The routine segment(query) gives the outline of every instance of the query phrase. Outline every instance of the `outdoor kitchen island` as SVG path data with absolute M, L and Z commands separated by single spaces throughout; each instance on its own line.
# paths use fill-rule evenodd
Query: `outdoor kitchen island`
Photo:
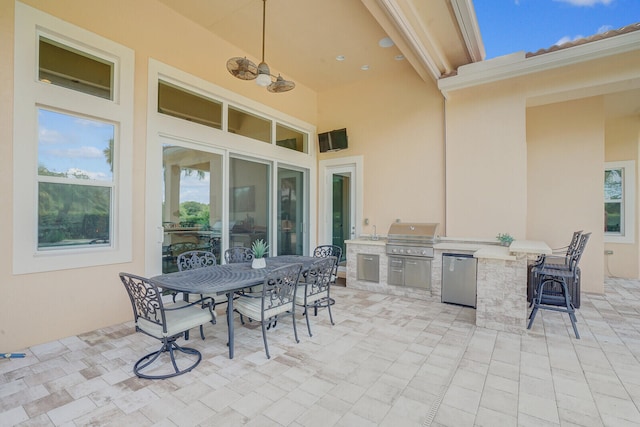
M 485 240 L 441 238 L 433 246 L 433 256 L 431 260 L 430 277 L 424 281 L 429 284 L 429 288 L 391 285 L 387 283 L 389 272 L 389 259 L 385 249 L 386 243 L 385 239 L 375 240 L 364 238 L 347 241 L 347 286 L 363 290 L 440 302 L 442 297 L 442 255 L 452 253 L 473 256 L 477 261 L 477 278 L 476 325 L 495 330 L 521 333 L 525 331 L 528 313 L 527 292 L 527 264 L 541 254 L 551 254 L 551 249 L 544 242 L 521 240 L 516 240 L 508 248 Z M 363 275 L 362 265 L 363 259 L 377 266 L 377 275 Z

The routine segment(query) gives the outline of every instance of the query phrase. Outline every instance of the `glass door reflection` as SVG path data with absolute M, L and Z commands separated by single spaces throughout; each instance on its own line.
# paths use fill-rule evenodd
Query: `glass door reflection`
M 304 238 L 303 233 L 304 205 L 304 172 L 292 170 L 284 168 L 278 168 L 278 255 L 303 255 Z
M 162 215 L 164 233 L 162 273 L 177 271 L 176 260 L 180 253 L 191 250 L 205 250 L 213 252 L 219 264 L 221 252 L 222 225 L 222 156 L 220 155 L 178 146 L 164 145 L 163 150 L 164 189 Z
M 269 215 L 270 207 L 269 203 L 270 185 L 270 165 L 237 158 L 230 158 L 229 192 L 229 224 L 230 230 L 229 247 L 245 247 L 250 248 L 254 241 L 262 239 L 269 244 Z

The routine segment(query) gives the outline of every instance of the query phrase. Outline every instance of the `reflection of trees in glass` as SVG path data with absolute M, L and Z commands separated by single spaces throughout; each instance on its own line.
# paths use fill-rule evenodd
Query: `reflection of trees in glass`
M 605 232 L 613 232 L 617 233 L 621 232 L 622 218 L 623 190 L 623 169 L 611 169 L 609 170 L 605 170 L 604 189 L 605 203 Z
M 114 139 L 110 137 L 108 147 L 103 150 L 103 152 L 105 156 L 106 161 L 110 168 L 110 170 L 113 174 L 113 157 L 114 143 Z
M 197 169 L 186 168 L 182 168 L 182 169 L 184 176 L 190 176 L 195 172 L 198 179 L 202 180 L 205 179 L 206 175 L 205 171 Z
M 613 169 L 611 170 L 606 170 L 605 173 L 604 192 L 605 190 L 605 199 L 610 200 L 622 200 L 622 184 L 623 182 L 622 169 Z
M 39 235 L 39 245 L 46 243 L 55 243 L 64 240 L 72 240 L 109 239 L 109 220 L 111 196 L 111 189 L 107 187 L 100 187 L 75 184 L 65 184 L 41 182 L 39 186 L 38 225 Z
M 189 226 L 199 225 L 204 226 L 209 226 L 209 205 L 193 201 L 188 201 L 180 204 L 180 223 Z

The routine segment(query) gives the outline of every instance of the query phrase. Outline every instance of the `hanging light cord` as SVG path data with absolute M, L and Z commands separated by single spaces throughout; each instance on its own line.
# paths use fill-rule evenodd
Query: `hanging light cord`
M 265 36 L 266 16 L 266 0 L 263 0 L 263 18 L 262 39 L 262 61 L 264 64 L 265 52 Z

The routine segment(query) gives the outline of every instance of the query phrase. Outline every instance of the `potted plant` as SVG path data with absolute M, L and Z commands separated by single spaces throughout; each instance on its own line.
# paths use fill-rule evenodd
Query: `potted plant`
M 264 258 L 268 251 L 268 246 L 262 238 L 253 242 L 251 247 L 254 255 L 254 258 L 252 262 L 252 268 L 262 268 L 266 267 L 266 261 Z
M 514 239 L 509 233 L 499 233 L 496 237 L 500 242 L 502 246 L 510 246 Z

